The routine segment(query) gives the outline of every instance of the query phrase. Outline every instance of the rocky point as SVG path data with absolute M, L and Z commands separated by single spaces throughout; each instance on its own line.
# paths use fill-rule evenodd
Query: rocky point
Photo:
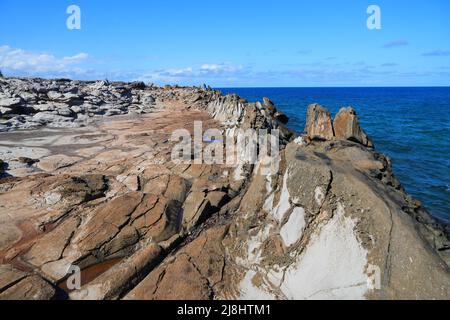
M 360 126 L 356 112 L 352 107 L 342 109 L 333 119 L 325 107 L 315 104 L 309 106 L 305 134 L 297 135 L 287 127 L 288 119 L 269 99 L 253 103 L 234 95 L 224 95 L 208 87 L 149 86 L 141 83 L 2 78 L 0 85 L 0 299 L 302 299 L 450 299 L 450 254 L 449 227 L 433 219 L 420 203 L 409 196 L 394 176 L 390 159 L 376 151 L 372 141 Z M 234 137 L 237 129 L 279 130 L 280 166 L 278 172 L 263 175 L 260 164 L 241 165 L 178 163 L 171 160 L 175 142 L 170 137 L 175 130 L 184 129 L 193 134 L 195 121 L 202 121 L 203 130 L 218 128 L 224 137 Z M 81 269 L 81 288 L 69 289 L 66 283 L 71 265 Z

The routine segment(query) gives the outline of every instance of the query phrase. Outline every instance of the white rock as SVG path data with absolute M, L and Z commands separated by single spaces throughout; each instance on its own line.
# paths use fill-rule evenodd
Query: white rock
M 280 235 L 284 243 L 287 247 L 291 246 L 301 239 L 304 230 L 306 225 L 305 216 L 305 210 L 300 207 L 295 207 L 288 220 L 281 229 Z

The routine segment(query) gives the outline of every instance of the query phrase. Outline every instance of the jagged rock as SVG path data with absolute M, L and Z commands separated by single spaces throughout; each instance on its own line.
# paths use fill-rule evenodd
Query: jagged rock
M 60 116 L 62 115 L 56 115 L 52 113 L 48 112 L 39 112 L 33 116 L 32 121 L 40 124 L 43 125 L 51 124 L 55 126 L 63 126 L 69 123 L 72 123 L 74 119 L 70 117 Z
M 78 161 L 82 159 L 81 157 L 72 157 L 64 155 L 54 155 L 40 159 L 39 163 L 37 164 L 38 168 L 42 170 L 47 172 L 51 172 L 56 170 L 62 168 L 68 167 L 74 164 Z
M 263 105 L 268 111 L 269 109 L 269 114 L 273 115 L 277 111 L 273 102 L 268 98 L 264 97 L 263 100 Z
M 141 281 L 144 276 L 158 263 L 162 252 L 161 248 L 157 245 L 153 244 L 149 244 L 137 251 L 131 256 L 113 267 L 90 283 L 84 286 L 79 290 L 70 293 L 70 298 L 73 300 L 94 300 L 115 299 Z
M 208 193 L 207 198 L 209 201 L 212 207 L 219 209 L 229 201 L 229 197 L 227 193 L 220 191 L 213 191 Z
M 8 108 L 13 109 L 18 106 L 20 106 L 23 102 L 24 101 L 20 98 L 3 98 L 5 99 L 0 99 L 0 107 Z
M 81 230 L 74 240 L 82 251 L 88 252 L 92 250 L 97 249 L 115 237 L 128 223 L 131 216 L 143 199 L 142 193 L 128 193 L 105 204 L 95 211 L 87 226 Z
M 228 230 L 226 226 L 217 226 L 203 233 L 195 240 L 178 253 L 168 261 L 154 269 L 142 282 L 126 295 L 125 299 L 132 300 L 164 300 L 181 299 L 204 300 L 212 298 L 214 294 L 214 287 L 221 281 L 225 264 L 223 248 L 220 243 Z
M 209 199 L 206 196 L 206 192 L 191 192 L 188 196 L 185 203 L 184 207 L 183 220 L 183 226 L 185 229 L 189 229 L 197 225 L 207 219 L 214 210 Z
M 8 115 L 13 113 L 14 112 L 12 108 L 6 107 L 0 107 L 0 115 Z
M 29 81 L 24 79 L 15 79 L 7 78 L 1 85 L 8 88 L 5 92 L 17 92 L 20 97 L 12 98 L 8 95 L 3 95 L 0 89 L 0 114 L 5 115 L 21 115 L 36 114 L 34 118 L 23 118 L 25 121 L 9 121 L 4 129 L 2 124 L 2 131 L 17 129 L 29 129 L 44 125 L 55 127 L 73 127 L 85 125 L 84 121 L 73 121 L 77 114 L 85 114 L 88 118 L 97 115 L 112 116 L 126 114 L 131 110 L 130 105 L 132 101 L 139 103 L 139 92 L 146 92 L 146 86 L 142 83 L 112 85 L 107 82 L 85 82 L 65 80 L 64 82 L 58 82 L 39 79 L 33 79 Z M 154 98 L 145 93 L 141 103 L 146 105 L 146 113 L 150 112 L 155 102 Z M 102 105 L 106 107 L 98 107 Z
M 165 189 L 164 195 L 166 198 L 178 201 L 178 202 L 183 203 L 185 200 L 187 195 L 188 189 L 188 185 L 185 179 L 183 179 L 177 176 L 171 175 L 169 179 L 166 190 Z
M 141 90 L 145 90 L 146 86 L 144 82 L 140 81 L 135 82 L 131 83 L 130 87 L 133 89 Z
M 313 104 L 308 107 L 306 124 L 305 131 L 310 138 L 331 139 L 334 137 L 334 132 L 332 123 L 332 119 L 330 113 L 325 108 L 318 104 Z
M 56 291 L 53 286 L 37 275 L 26 273 L 18 270 L 9 265 L 0 265 L 0 300 L 51 300 L 55 295 Z
M 159 267 L 154 271 L 140 284 L 127 295 L 124 299 L 132 300 L 136 299 L 143 300 L 183 300 L 181 299 L 195 300 L 210 299 L 211 293 L 207 280 L 203 278 L 201 274 L 186 255 L 180 255 L 177 259 L 175 263 L 171 264 L 166 268 Z
M 342 108 L 335 117 L 333 124 L 334 129 L 336 138 L 339 139 L 349 140 L 357 142 L 369 147 L 373 147 L 373 143 L 371 140 L 360 126 L 358 118 L 356 112 L 351 106 L 347 108 Z
M 116 180 L 122 183 L 126 186 L 132 191 L 139 191 L 141 186 L 140 185 L 139 177 L 135 175 L 120 175 L 116 177 Z
M 47 94 L 48 98 L 51 100 L 57 100 L 63 97 L 63 94 L 59 92 L 53 91 L 49 91 Z
M 3 173 L 5 169 L 7 166 L 7 165 L 4 161 L 0 159 L 0 173 Z
M 57 111 L 58 115 L 66 117 L 70 117 L 74 116 L 74 112 L 68 106 L 64 106 L 57 109 Z
M 68 177 L 59 182 L 57 182 L 49 194 L 59 194 L 61 200 L 67 201 L 73 204 L 77 204 L 98 199 L 105 196 L 105 193 L 108 188 L 107 179 L 104 175 L 93 174 L 91 175 L 84 175 Z
M 119 109 L 108 109 L 105 114 L 105 116 L 111 116 L 123 114 L 123 111 Z
M 269 98 L 265 97 L 264 96 L 263 101 L 264 106 L 269 107 L 273 107 L 274 109 L 275 105 L 274 104 Z
M 81 105 L 79 106 L 71 106 L 70 109 L 73 113 L 85 113 L 89 108 L 85 105 Z
M 32 108 L 37 112 L 55 111 L 58 108 L 53 104 L 47 103 L 49 104 L 44 104 L 32 105 Z
M 280 112 L 276 112 L 274 115 L 274 118 L 281 122 L 281 123 L 286 124 L 289 122 L 289 118 L 284 113 Z
M 223 96 L 216 90 L 174 86 L 133 89 L 132 84 L 120 83 L 8 78 L 0 81 L 0 89 L 6 96 L 20 95 L 38 117 L 57 117 L 70 111 L 78 123 L 63 122 L 59 128 L 30 131 L 13 131 L 39 125 L 26 111 L 17 107 L 18 115 L 2 122 L 2 144 L 0 158 L 8 163 L 0 183 L 0 263 L 9 265 L 8 273 L 0 271 L 0 295 L 22 299 L 32 298 L 49 299 L 53 297 L 53 284 L 65 279 L 69 265 L 78 265 L 83 271 L 83 289 L 69 294 L 74 299 L 316 299 L 371 299 L 448 298 L 449 230 L 430 217 L 417 201 L 407 195 L 393 174 L 390 159 L 365 146 L 364 138 L 353 139 L 335 134 L 329 113 L 318 105 L 311 106 L 307 129 L 310 136 L 298 137 L 282 123 L 283 118 L 269 99 L 252 104 L 236 95 Z M 237 166 L 176 163 L 171 162 L 173 143 L 169 138 L 171 132 L 182 127 L 191 130 L 194 121 L 202 120 L 204 129 L 217 128 L 233 139 L 238 129 L 280 129 L 280 170 L 264 175 L 261 163 Z M 343 132 L 356 131 L 351 113 L 343 122 Z M 130 115 L 125 117 L 102 118 L 111 110 Z M 371 287 L 374 273 L 381 277 L 380 287 Z M 17 270 L 25 266 L 33 269 L 33 274 Z M 20 157 L 41 160 L 31 165 L 31 160 L 17 161 Z M 41 123 L 54 126 L 58 118 Z M 86 127 L 78 128 L 82 121 Z
M 25 260 L 34 265 L 39 267 L 49 262 L 57 261 L 62 258 L 63 252 L 81 221 L 77 218 L 71 218 L 61 223 L 62 224 L 54 230 L 46 234 L 36 242 L 36 243 L 25 256 Z

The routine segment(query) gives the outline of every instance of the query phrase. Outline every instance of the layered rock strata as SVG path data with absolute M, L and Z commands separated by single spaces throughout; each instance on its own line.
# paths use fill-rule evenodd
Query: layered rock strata
M 408 196 L 393 175 L 390 160 L 373 150 L 371 141 L 360 127 L 354 109 L 343 109 L 332 122 L 329 112 L 317 104 L 309 108 L 306 135 L 297 136 L 285 126 L 288 120 L 269 99 L 252 104 L 235 95 L 224 96 L 211 88 L 157 87 L 134 83 L 81 82 L 65 80 L 0 79 L 3 124 L 0 135 L 0 154 L 3 177 L 0 182 L 0 299 L 393 299 L 450 299 L 449 250 L 449 229 L 432 218 L 417 201 Z M 171 139 L 173 131 L 183 129 L 193 135 L 197 121 L 202 122 L 202 130 L 217 129 L 226 137 L 235 137 L 238 129 L 279 130 L 280 162 L 278 171 L 267 174 L 260 163 L 227 164 L 183 163 L 171 161 L 176 142 Z M 81 288 L 72 290 L 67 287 L 68 271 L 72 265 L 81 268 Z M 203 150 L 215 142 L 202 140 Z

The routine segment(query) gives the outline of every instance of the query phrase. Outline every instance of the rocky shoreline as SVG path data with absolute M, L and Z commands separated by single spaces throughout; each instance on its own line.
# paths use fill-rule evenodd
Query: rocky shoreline
M 207 87 L 159 87 L 136 83 L 85 82 L 81 81 L 7 78 L 0 80 L 0 165 L 3 177 L 0 181 L 0 299 L 305 299 L 450 299 L 450 229 L 430 216 L 419 202 L 409 197 L 394 176 L 389 158 L 375 151 L 373 142 L 359 125 L 355 109 L 343 108 L 333 119 L 325 108 L 317 104 L 309 106 L 305 133 L 299 136 L 287 127 L 288 119 L 268 98 L 254 104 L 234 95 L 222 96 L 220 92 Z M 247 164 L 230 167 L 223 164 L 178 164 L 170 161 L 174 143 L 170 138 L 172 131 L 183 128 L 193 133 L 195 121 L 202 121 L 203 129 L 218 128 L 225 137 L 234 136 L 237 129 L 279 130 L 280 169 L 272 175 L 262 174 L 261 165 Z M 69 267 L 74 265 L 80 267 L 82 285 L 79 290 L 68 290 L 64 285 Z

